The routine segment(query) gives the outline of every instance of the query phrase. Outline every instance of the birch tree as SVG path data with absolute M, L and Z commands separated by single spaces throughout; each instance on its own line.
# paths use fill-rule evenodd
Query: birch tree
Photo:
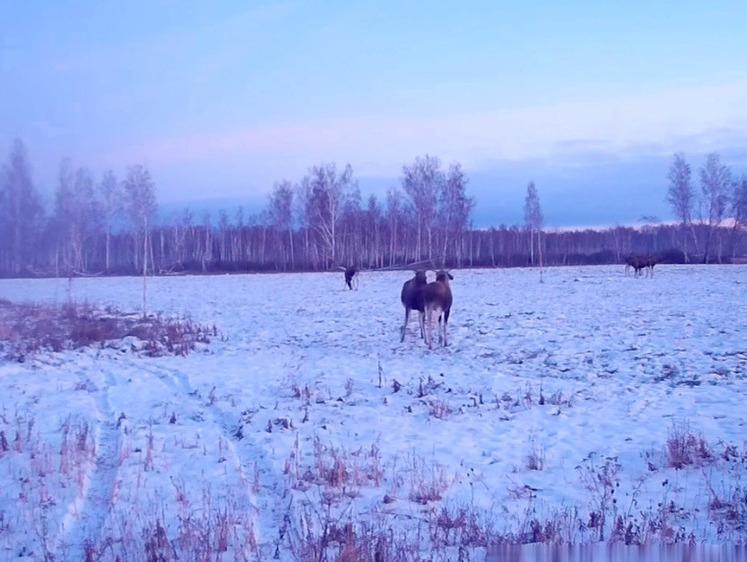
M 716 153 L 712 153 L 707 156 L 706 162 L 700 171 L 701 188 L 707 219 L 707 230 L 704 251 L 704 263 L 709 263 L 712 241 L 715 228 L 721 223 L 728 201 L 728 195 L 732 182 L 730 169 L 721 163 L 720 156 Z
M 446 267 L 447 255 L 449 244 L 453 247 L 454 261 L 461 266 L 462 256 L 462 241 L 464 233 L 468 228 L 471 214 L 474 204 L 474 200 L 466 195 L 467 178 L 460 164 L 456 163 L 450 166 L 446 180 L 440 183 L 438 197 L 440 221 L 443 229 L 443 241 L 441 261 L 442 267 Z
M 74 175 L 70 159 L 62 159 L 58 175 L 58 185 L 55 195 L 55 214 L 54 221 L 58 235 L 57 239 L 58 247 L 56 263 L 58 276 L 60 261 L 65 275 L 71 275 L 72 271 L 76 267 L 74 246 L 77 235 L 76 230 L 77 226 L 77 213 L 74 195 Z
M 535 247 L 535 235 L 539 233 L 542 225 L 542 216 L 537 189 L 533 181 L 528 183 L 525 199 L 524 210 L 525 225 L 529 233 L 530 251 L 530 264 L 535 265 L 534 251 Z
M 412 165 L 403 167 L 402 185 L 405 192 L 411 200 L 416 214 L 417 220 L 416 260 L 422 259 L 423 253 L 423 239 L 425 235 L 425 244 L 429 261 L 433 259 L 433 230 L 436 213 L 437 197 L 444 181 L 444 173 L 440 170 L 441 164 L 437 157 L 427 155 L 423 158 L 418 157 Z
M 534 241 L 536 236 L 539 256 L 540 276 L 540 280 L 542 283 L 542 270 L 543 266 L 542 259 L 542 242 L 541 238 L 543 219 L 538 193 L 534 182 L 530 182 L 527 187 L 524 209 L 525 223 L 530 235 L 530 262 L 533 267 L 534 263 L 534 251 L 535 245 Z
M 365 227 L 368 231 L 368 239 L 369 243 L 366 245 L 369 249 L 369 256 L 368 263 L 369 267 L 383 267 L 384 253 L 381 241 L 381 226 L 383 214 L 381 205 L 380 205 L 376 196 L 372 194 L 368 197 Z
M 353 177 L 352 167 L 348 164 L 341 173 L 337 170 L 336 163 L 315 165 L 302 182 L 305 190 L 308 195 L 306 211 L 310 228 L 314 230 L 324 258 L 323 268 L 327 269 L 336 263 L 338 258 L 337 248 L 338 244 L 337 235 L 337 229 L 344 201 L 344 196 L 355 184 Z
M 61 259 L 63 269 L 68 275 L 84 273 L 88 270 L 90 261 L 95 258 L 95 250 L 102 223 L 101 203 L 96 199 L 92 177 L 88 169 L 81 166 L 74 172 L 70 159 L 64 159 L 60 166 L 58 187 L 55 196 L 55 223 L 58 236 L 58 263 Z
M 282 182 L 276 183 L 270 201 L 270 211 L 273 223 L 280 233 L 288 236 L 288 252 L 292 270 L 295 270 L 295 261 L 293 243 L 293 223 L 292 219 L 293 199 L 293 189 L 291 183 L 284 179 Z M 283 252 L 284 270 L 285 268 L 285 252 Z
M 747 176 L 743 175 L 740 180 L 735 182 L 734 185 L 731 207 L 731 211 L 734 222 L 732 230 L 731 244 L 732 250 L 732 257 L 735 257 L 736 249 L 736 244 L 743 233 L 743 231 L 747 226 Z
M 695 199 L 695 193 L 692 183 L 692 177 L 690 165 L 686 161 L 683 153 L 675 153 L 668 173 L 669 185 L 666 199 L 672 207 L 675 216 L 680 222 L 682 233 L 681 243 L 685 262 L 689 263 L 689 257 L 687 249 L 687 230 L 691 232 L 695 248 L 695 252 L 698 253 L 698 242 L 692 224 L 692 212 Z
M 124 187 L 128 211 L 134 228 L 142 238 L 143 307 L 143 315 L 146 316 L 149 236 L 151 222 L 156 209 L 155 185 L 146 167 L 138 164 L 128 167 Z
M 401 192 L 397 189 L 390 188 L 387 193 L 386 208 L 386 215 L 388 223 L 389 237 L 389 267 L 393 266 L 395 262 L 395 257 L 398 251 L 398 234 L 400 229 L 400 225 L 403 219 L 403 205 Z M 406 259 L 406 255 L 403 259 Z
M 43 209 L 40 197 L 32 182 L 31 171 L 26 148 L 21 139 L 16 139 L 13 144 L 8 161 L 3 167 L 0 176 L 0 231 L 2 235 L 0 239 L 0 251 L 4 254 L 3 259 L 12 274 L 17 275 L 33 263 L 35 245 L 39 235 Z
M 353 184 L 341 193 L 341 205 L 342 209 L 339 216 L 337 232 L 338 246 L 336 265 L 344 267 L 360 267 L 364 255 L 368 249 L 363 246 L 367 228 L 365 214 L 361 208 L 361 195 L 357 184 Z
M 112 229 L 115 222 L 122 211 L 123 201 L 123 195 L 121 187 L 113 171 L 109 169 L 104 175 L 98 189 L 101 203 L 101 207 L 105 236 L 105 269 L 108 273 L 111 265 L 111 254 L 110 250 L 111 242 Z

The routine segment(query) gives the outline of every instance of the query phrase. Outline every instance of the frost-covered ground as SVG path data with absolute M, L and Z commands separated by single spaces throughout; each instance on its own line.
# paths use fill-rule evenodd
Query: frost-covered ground
M 747 539 L 747 455 L 744 400 L 747 384 L 747 267 L 659 266 L 653 279 L 625 277 L 621 267 L 549 268 L 541 285 L 536 270 L 455 270 L 449 347 L 427 350 L 412 320 L 404 344 L 399 341 L 403 313 L 398 294 L 408 272 L 362 273 L 359 291 L 343 290 L 342 273 L 153 278 L 149 282 L 149 310 L 216 326 L 220 335 L 188 357 L 149 358 L 132 350 L 132 341 L 61 353 L 44 352 L 23 363 L 0 361 L 0 559 L 53 556 L 58 560 L 145 559 L 152 554 L 183 559 L 297 559 L 327 544 L 329 555 L 352 561 L 377 552 L 395 560 L 418 555 L 447 559 L 486 556 L 486 544 L 531 542 L 585 544 L 600 540 L 638 544 L 688 542 L 735 545 Z M 87 301 L 136 311 L 142 305 L 142 281 L 137 278 L 0 281 L 0 299 L 39 302 Z

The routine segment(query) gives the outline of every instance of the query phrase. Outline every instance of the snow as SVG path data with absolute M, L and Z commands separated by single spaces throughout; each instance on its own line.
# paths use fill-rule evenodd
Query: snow
M 159 524 L 174 549 L 193 553 L 203 547 L 231 559 L 297 559 L 304 532 L 330 518 L 414 532 L 418 522 L 431 521 L 430 536 L 420 548 L 440 548 L 445 560 L 454 555 L 447 538 L 441 546 L 433 533 L 434 512 L 468 509 L 497 535 L 519 537 L 535 521 L 559 521 L 565 542 L 592 543 L 600 531 L 588 525 L 591 512 L 605 513 L 604 539 L 609 541 L 615 516 L 642 526 L 657 521 L 661 528 L 640 533 L 651 542 L 688 539 L 709 544 L 743 544 L 746 531 L 714 505 L 743 495 L 746 457 L 744 403 L 747 372 L 747 266 L 659 266 L 653 279 L 625 277 L 622 267 L 547 268 L 541 285 L 537 270 L 454 270 L 450 347 L 427 350 L 412 319 L 403 344 L 399 340 L 404 313 L 398 295 L 410 272 L 362 272 L 359 291 L 343 289 L 342 273 L 166 277 L 148 279 L 148 311 L 190 318 L 219 330 L 208 347 L 185 357 L 145 357 L 126 345 L 41 354 L 26 363 L 0 362 L 0 428 L 8 442 L 8 451 L 0 451 L 0 559 L 22 556 L 80 560 L 92 551 L 107 558 L 141 559 L 143 550 L 158 548 Z M 133 311 L 142 308 L 142 278 L 88 278 L 0 281 L 0 298 L 36 302 L 84 301 Z M 669 465 L 666 446 L 678 432 L 703 439 L 712 454 L 678 469 Z M 605 465 L 611 472 L 609 490 L 600 475 Z M 228 528 L 227 546 L 221 544 L 220 528 Z M 208 541 L 195 529 L 212 528 Z M 427 502 L 418 495 L 425 490 L 433 494 Z M 747 511 L 734 503 L 739 520 Z

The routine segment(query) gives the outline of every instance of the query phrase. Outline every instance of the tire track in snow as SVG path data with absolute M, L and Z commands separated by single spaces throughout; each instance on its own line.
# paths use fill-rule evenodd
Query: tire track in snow
M 254 524 L 255 536 L 261 548 L 270 549 L 262 552 L 262 558 L 273 555 L 283 539 L 283 532 L 287 499 L 287 489 L 282 475 L 276 473 L 274 466 L 266 451 L 252 436 L 252 432 L 242 433 L 240 438 L 237 435 L 239 427 L 245 425 L 240 412 L 224 410 L 213 398 L 202 396 L 198 389 L 193 389 L 188 374 L 173 368 L 149 366 L 141 369 L 153 375 L 172 391 L 176 400 L 183 404 L 188 401 L 204 414 L 203 423 L 217 427 L 227 445 L 228 450 L 236 461 L 242 479 L 253 486 L 256 471 L 259 482 L 259 492 L 255 494 L 248 485 L 245 491 L 244 503 L 251 506 L 255 516 Z M 261 533 L 265 529 L 281 529 L 279 536 L 262 538 Z M 210 393 L 214 396 L 220 395 L 219 389 L 215 385 Z
M 253 431 L 243 431 L 245 423 L 243 414 L 247 412 L 226 411 L 214 400 L 199 405 L 210 412 L 210 418 L 219 428 L 230 449 L 237 458 L 244 477 L 252 483 L 256 475 L 258 482 L 258 492 L 252 494 L 251 503 L 255 510 L 255 535 L 262 551 L 262 559 L 274 555 L 281 547 L 285 532 L 286 506 L 288 499 L 287 489 L 282 475 L 278 474 L 265 448 L 257 442 Z M 278 530 L 278 535 L 263 537 L 264 529 Z M 199 404 L 200 396 L 192 390 L 188 395 Z M 183 374 L 182 386 L 190 387 L 188 379 Z M 212 388 L 219 394 L 216 386 Z M 238 436 L 241 428 L 241 437 Z
M 113 491 L 119 470 L 118 457 L 120 442 L 120 431 L 115 420 L 115 415 L 110 406 L 109 395 L 112 388 L 118 385 L 111 371 L 104 374 L 104 387 L 88 391 L 93 393 L 98 415 L 98 426 L 95 439 L 96 447 L 96 455 L 94 467 L 87 477 L 82 500 L 72 505 L 63 522 L 63 530 L 66 544 L 71 546 L 71 559 L 78 560 L 86 559 L 85 550 L 87 544 L 100 545 L 104 543 L 102 535 L 105 523 L 114 506 Z M 90 384 L 90 380 L 86 380 L 86 384 Z
M 223 434 L 229 442 L 234 443 L 242 464 L 248 470 L 256 471 L 258 480 L 258 492 L 255 496 L 255 502 L 259 516 L 258 532 L 258 544 L 269 551 L 262 552 L 263 556 L 273 556 L 282 551 L 282 547 L 287 531 L 288 513 L 292 496 L 282 473 L 278 471 L 267 447 L 259 441 L 265 430 L 260 421 L 251 422 L 251 417 L 263 410 L 261 406 L 255 410 L 229 411 L 221 407 L 220 402 L 214 401 L 207 405 L 213 412 L 213 417 L 219 421 Z M 301 356 L 295 358 L 291 363 L 302 363 L 305 357 Z M 261 532 L 266 529 L 273 532 L 265 537 L 261 536 Z M 241 427 L 241 437 L 237 437 L 236 432 Z

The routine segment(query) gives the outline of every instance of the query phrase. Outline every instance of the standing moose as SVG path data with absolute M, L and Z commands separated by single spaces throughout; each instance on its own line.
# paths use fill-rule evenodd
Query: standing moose
M 634 269 L 634 277 L 638 277 L 641 276 L 641 271 L 645 269 L 645 275 L 648 276 L 653 277 L 654 266 L 661 261 L 653 256 L 649 255 L 645 256 L 641 255 L 630 255 L 625 258 L 626 265 L 625 266 L 625 275 L 627 276 L 630 269 Z
M 448 321 L 453 300 L 452 294 L 449 282 L 453 277 L 449 272 L 442 270 L 436 273 L 436 280 L 426 285 L 423 290 L 425 305 L 425 321 L 426 325 L 425 334 L 425 339 L 429 349 L 432 349 L 432 327 L 434 316 L 438 317 L 438 333 L 439 343 L 443 342 L 444 347 L 448 345 Z
M 413 310 L 418 311 L 421 337 L 425 338 L 424 325 L 425 304 L 424 297 L 424 289 L 428 283 L 425 271 L 416 271 L 414 277 L 403 284 L 401 295 L 401 301 L 405 309 L 405 318 L 401 333 L 401 342 L 404 342 L 407 325 L 409 321 L 410 313 Z
M 346 286 L 351 290 L 357 290 L 359 285 L 359 270 L 354 267 L 345 268 L 344 274 Z

